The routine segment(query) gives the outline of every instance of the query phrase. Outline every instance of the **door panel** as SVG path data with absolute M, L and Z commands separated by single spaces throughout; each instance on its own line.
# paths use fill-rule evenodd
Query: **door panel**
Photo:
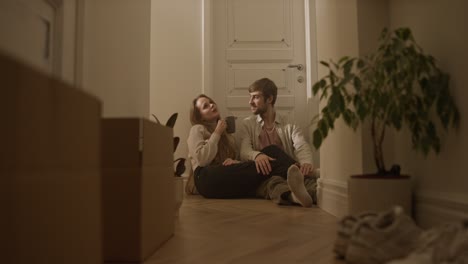
M 54 45 L 55 9 L 48 1 L 40 0 L 29 1 L 21 0 L 2 0 L 0 3 L 0 33 L 1 39 L 0 44 L 0 48 L 36 66 L 49 73 L 52 73 L 53 67 Z
M 217 0 L 213 2 L 214 7 L 214 97 L 224 115 L 234 115 L 239 117 L 238 121 L 250 115 L 249 97 L 248 88 L 255 80 L 266 77 L 272 79 L 278 87 L 278 96 L 275 108 L 281 114 L 289 116 L 306 129 L 307 109 L 306 110 L 307 99 L 305 73 L 304 69 L 291 68 L 287 65 L 296 64 L 305 65 L 305 38 L 304 5 L 303 0 Z M 297 81 L 302 78 L 302 82 Z
M 228 33 L 227 52 L 227 60 L 231 61 L 242 60 L 248 60 L 252 61 L 259 60 L 269 60 L 273 59 L 290 60 L 293 58 L 293 50 L 291 46 L 291 33 L 292 29 L 290 11 L 291 1 L 287 0 L 228 0 L 227 13 L 228 18 L 227 29 Z

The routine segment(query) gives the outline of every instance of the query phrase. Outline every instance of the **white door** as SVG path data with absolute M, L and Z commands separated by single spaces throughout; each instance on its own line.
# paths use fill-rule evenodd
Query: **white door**
M 304 0 L 214 0 L 213 5 L 213 35 L 214 43 L 213 62 L 214 66 L 213 73 L 213 87 L 214 99 L 219 105 L 223 115 L 234 115 L 239 117 L 238 121 L 245 117 L 251 115 L 248 88 L 255 80 L 265 77 L 272 79 L 278 87 L 278 97 L 275 107 L 278 113 L 289 116 L 305 129 L 308 125 L 306 79 Z M 293 66 L 301 64 L 302 68 Z

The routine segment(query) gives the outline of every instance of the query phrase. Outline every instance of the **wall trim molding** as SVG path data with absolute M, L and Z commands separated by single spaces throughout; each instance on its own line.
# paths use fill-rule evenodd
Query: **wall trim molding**
M 323 210 L 339 218 L 342 217 L 348 213 L 348 207 L 347 182 L 320 178 L 318 180 L 318 206 Z
M 415 192 L 414 198 L 415 208 L 415 218 L 419 225 L 426 228 L 445 222 L 456 221 L 464 218 L 468 218 L 468 195 L 464 194 L 456 194 L 444 192 L 441 192 L 426 190 Z
M 414 216 L 418 225 L 424 228 L 428 228 L 444 222 L 458 221 L 462 219 L 468 219 L 468 195 L 464 194 L 433 191 L 429 190 L 414 191 Z M 347 182 L 335 180 L 318 178 L 318 206 L 323 210 L 339 218 L 348 214 L 348 189 Z

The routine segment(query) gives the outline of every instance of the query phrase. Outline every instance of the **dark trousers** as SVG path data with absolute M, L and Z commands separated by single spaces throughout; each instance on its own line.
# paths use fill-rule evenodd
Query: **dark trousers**
M 198 167 L 194 172 L 194 181 L 199 193 L 206 198 L 240 198 L 255 197 L 257 189 L 262 183 L 273 175 L 287 178 L 287 170 L 291 165 L 297 162 L 290 157 L 281 149 L 274 145 L 270 145 L 260 151 L 276 160 L 270 162 L 273 171 L 267 176 L 257 172 L 255 162 L 251 161 L 243 162 L 226 166 L 220 165 L 211 165 L 203 167 Z

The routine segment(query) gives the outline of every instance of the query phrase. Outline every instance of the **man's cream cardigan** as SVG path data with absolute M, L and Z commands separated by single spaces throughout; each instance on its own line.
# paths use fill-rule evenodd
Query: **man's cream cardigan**
M 281 116 L 276 112 L 275 120 L 276 130 L 286 153 L 301 164 L 306 163 L 313 164 L 311 147 L 305 139 L 303 135 L 302 130 L 298 125 L 288 121 L 286 117 Z M 259 135 L 262 129 L 264 122 L 260 115 L 254 115 L 256 116 L 251 116 L 244 119 L 242 124 L 240 154 L 241 160 L 254 160 L 257 155 L 261 153 L 258 148 L 259 144 Z

